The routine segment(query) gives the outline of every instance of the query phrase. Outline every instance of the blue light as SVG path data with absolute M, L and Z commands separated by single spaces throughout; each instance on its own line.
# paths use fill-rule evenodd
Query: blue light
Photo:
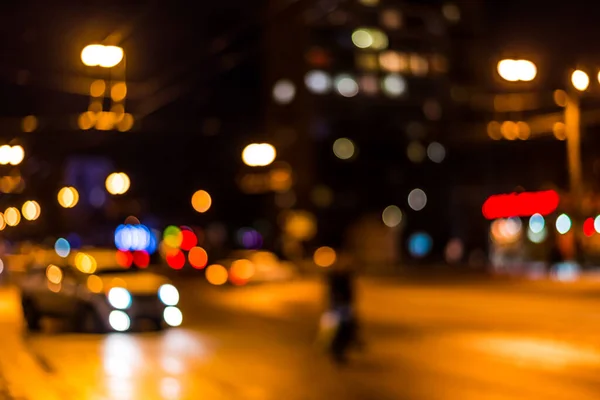
M 70 248 L 73 249 L 77 249 L 81 248 L 82 244 L 82 241 L 80 237 L 76 233 L 72 233 L 67 236 L 67 240 L 70 244 Z
M 410 235 L 408 247 L 410 252 L 412 256 L 419 258 L 426 256 L 432 249 L 433 243 L 432 239 L 427 233 L 421 232 Z
M 70 253 L 71 248 L 70 244 L 67 240 L 63 238 L 59 238 L 55 243 L 54 247 L 57 254 L 58 255 L 63 258 L 66 258 Z
M 156 238 L 149 228 L 144 225 L 119 225 L 115 231 L 114 239 L 115 245 L 120 251 L 146 251 L 151 254 L 155 252 L 157 247 Z
M 161 235 L 159 234 L 161 233 L 153 230 L 150 230 L 150 240 L 147 248 L 145 249 L 148 254 L 154 254 L 157 250 L 158 246 L 157 235 Z

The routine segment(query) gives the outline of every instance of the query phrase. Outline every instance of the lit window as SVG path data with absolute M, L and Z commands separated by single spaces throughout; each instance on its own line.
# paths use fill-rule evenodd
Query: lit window
M 394 30 L 399 29 L 403 25 L 403 21 L 402 14 L 397 10 L 391 9 L 387 9 L 389 10 L 384 10 L 381 14 L 381 24 L 385 27 L 389 29 Z
M 429 70 L 429 65 L 428 60 L 421 56 L 417 54 L 412 54 L 410 57 L 410 69 L 413 74 L 417 76 L 426 76 Z
M 382 31 L 378 29 L 370 28 L 357 28 L 352 34 L 352 41 L 354 45 L 358 48 L 363 49 L 367 49 L 382 50 L 387 48 L 389 43 L 387 35 Z
M 379 85 L 378 78 L 373 75 L 365 75 L 360 78 L 360 90 L 369 95 L 376 95 L 379 90 Z
M 426 206 L 427 202 L 427 196 L 425 192 L 421 189 L 418 188 L 411 191 L 408 196 L 408 203 L 411 209 L 416 211 L 420 211 Z
M 379 58 L 379 62 L 382 69 L 391 72 L 404 72 L 408 70 L 409 63 L 406 54 L 400 53 L 393 51 L 385 51 L 380 54 Z
M 308 89 L 313 93 L 318 94 L 322 94 L 326 93 L 330 91 L 332 86 L 332 81 L 330 76 L 325 71 L 314 70 L 307 73 L 305 77 L 305 83 Z
M 369 29 L 356 29 L 352 34 L 352 41 L 355 46 L 361 49 L 367 49 L 373 45 L 373 37 Z
M 341 75 L 337 77 L 335 83 L 335 87 L 339 94 L 345 97 L 353 97 L 357 95 L 359 90 L 357 82 L 349 75 Z
M 356 56 L 356 60 L 357 68 L 368 71 L 375 71 L 379 69 L 379 65 L 377 57 L 375 54 L 365 53 L 357 53 Z
M 451 22 L 456 23 L 461 19 L 461 15 L 460 10 L 455 4 L 450 3 L 443 5 L 442 12 L 443 14 L 446 19 Z
M 433 72 L 442 74 L 447 72 L 448 68 L 448 62 L 445 56 L 444 56 L 440 54 L 436 54 L 431 57 L 431 61 Z
M 414 163 L 419 163 L 423 162 L 427 154 L 426 149 L 419 141 L 413 141 L 408 144 L 407 149 L 407 156 L 410 161 Z
M 339 138 L 334 142 L 333 147 L 333 151 L 337 158 L 344 160 L 348 160 L 352 158 L 355 154 L 355 146 L 353 142 L 349 139 L 345 138 Z
M 444 160 L 446 155 L 446 151 L 443 145 L 437 142 L 431 142 L 427 148 L 427 155 L 431 161 L 435 162 L 436 163 L 440 163 Z
M 288 104 L 295 98 L 296 90 L 294 84 L 289 80 L 280 80 L 274 85 L 273 92 L 273 97 L 276 102 L 280 104 Z
M 380 30 L 376 29 L 375 29 L 371 31 L 371 32 L 373 39 L 373 43 L 371 47 L 374 49 L 378 50 L 382 50 L 387 48 L 389 44 L 388 37 L 385 33 Z
M 397 97 L 403 94 L 406 90 L 406 82 L 402 76 L 395 74 L 388 74 L 382 81 L 382 87 L 384 91 L 388 96 L 393 97 Z

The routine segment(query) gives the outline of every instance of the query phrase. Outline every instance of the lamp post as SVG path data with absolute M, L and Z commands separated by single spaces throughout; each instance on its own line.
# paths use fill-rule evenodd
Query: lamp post
M 564 107 L 564 115 L 567 144 L 567 154 L 570 192 L 576 204 L 580 204 L 583 190 L 581 152 L 581 148 L 580 108 L 579 101 L 580 93 L 588 89 L 590 82 L 588 74 L 581 70 L 575 70 L 570 77 L 570 86 L 568 90 L 564 92 L 565 96 Z M 497 66 L 497 71 L 500 77 L 509 82 L 528 82 L 534 80 L 537 74 L 537 67 L 531 61 L 525 60 L 510 60 L 506 59 L 500 61 Z
M 110 130 L 116 128 L 120 131 L 128 131 L 133 126 L 133 116 L 125 112 L 124 104 L 127 93 L 127 86 L 125 82 L 126 59 L 126 55 L 124 51 L 121 47 L 112 45 L 90 44 L 83 49 L 81 53 L 81 60 L 83 64 L 89 67 L 98 67 L 108 69 L 111 81 L 116 72 L 118 79 L 115 83 L 111 82 L 109 88 L 103 79 L 93 83 L 90 89 L 91 100 L 90 107 L 87 113 L 82 113 L 79 122 L 80 128 L 86 130 L 95 127 L 99 130 Z M 102 101 L 98 101 L 99 97 L 103 98 L 108 91 L 112 100 L 110 112 L 104 112 L 102 109 Z
M 564 106 L 564 118 L 567 146 L 567 158 L 569 178 L 569 189 L 574 206 L 576 226 L 580 226 L 582 216 L 583 184 L 581 150 L 581 119 L 580 100 L 581 94 L 590 87 L 590 77 L 585 71 L 578 69 L 571 72 L 568 90 L 560 91 L 563 97 L 560 105 Z M 529 81 L 534 80 L 537 70 L 534 64 L 526 60 L 503 60 L 498 63 L 497 73 L 505 80 L 510 82 Z M 579 256 L 577 248 L 577 235 L 573 236 L 575 255 Z M 600 84 L 600 73 L 598 73 L 598 81 Z

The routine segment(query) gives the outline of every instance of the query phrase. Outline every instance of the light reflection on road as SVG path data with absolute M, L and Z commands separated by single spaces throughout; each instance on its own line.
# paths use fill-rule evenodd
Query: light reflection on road
M 212 393 L 215 385 L 203 374 L 199 371 L 213 356 L 213 351 L 205 337 L 195 332 L 182 329 L 176 329 L 160 333 L 148 334 L 129 334 L 119 333 L 104 335 L 72 335 L 68 334 L 50 335 L 44 334 L 31 336 L 23 345 L 29 347 L 29 354 L 38 354 L 51 364 L 54 371 L 39 385 L 59 386 L 74 399 L 85 398 L 110 400 L 157 399 L 174 400 Z M 25 392 L 31 400 L 37 400 L 42 388 L 24 387 Z M 16 330 L 14 336 L 15 343 L 20 340 Z M 193 380 L 183 378 L 190 376 L 199 375 Z M 20 374 L 27 375 L 30 371 L 21 371 Z M 28 353 L 23 347 L 22 353 Z
M 199 336 L 185 330 L 170 330 L 161 334 L 147 336 L 143 335 L 115 334 L 108 335 L 105 339 L 100 339 L 102 346 L 102 358 L 107 398 L 122 400 L 145 398 L 150 399 L 159 394 L 162 399 L 173 400 L 180 399 L 185 391 L 180 376 L 193 370 L 194 366 L 201 363 L 203 357 L 209 357 L 209 352 L 206 345 Z
M 478 350 L 498 356 L 509 359 L 520 365 L 530 365 L 536 367 L 559 369 L 571 367 L 590 366 L 600 366 L 600 354 L 592 348 L 587 349 L 567 343 L 557 341 L 553 341 L 542 338 L 501 336 L 494 336 L 488 337 L 481 335 L 477 337 L 475 335 L 467 341 Z

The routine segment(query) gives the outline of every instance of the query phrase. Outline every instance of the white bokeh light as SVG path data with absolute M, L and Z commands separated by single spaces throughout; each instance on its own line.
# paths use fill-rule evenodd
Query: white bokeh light
M 280 104 L 288 104 L 292 102 L 296 94 L 296 90 L 295 86 L 292 81 L 284 79 L 285 80 L 280 80 L 274 85 L 273 92 L 273 97 L 276 102 Z
M 408 203 L 411 209 L 418 211 L 422 210 L 426 206 L 427 202 L 427 196 L 425 192 L 421 189 L 416 188 L 411 191 L 408 196 Z
M 175 307 L 170 306 L 165 308 L 163 313 L 163 317 L 166 323 L 170 326 L 175 327 L 180 326 L 183 320 L 183 317 L 181 311 L 176 307 Z
M 544 230 L 545 226 L 545 220 L 544 218 L 541 214 L 537 213 L 530 217 L 529 224 L 529 229 L 532 233 L 537 234 L 538 234 Z
M 129 316 L 125 312 L 117 310 L 112 310 L 109 316 L 109 323 L 112 328 L 116 331 L 121 332 L 127 331 L 130 327 L 131 324 Z
M 431 161 L 435 162 L 436 163 L 440 163 L 444 160 L 446 155 L 446 151 L 443 145 L 438 142 L 431 142 L 427 148 L 427 155 Z
M 566 234 L 571 228 L 572 224 L 571 220 L 568 215 L 564 214 L 562 214 L 557 218 L 556 223 L 556 229 L 559 234 Z
M 406 90 L 407 84 L 403 77 L 397 74 L 388 74 L 382 81 L 382 89 L 388 96 L 393 97 L 397 97 L 402 95 Z
M 594 227 L 597 233 L 600 233 L 600 215 L 598 215 L 594 220 Z
M 335 87 L 339 94 L 345 97 L 353 97 L 357 95 L 359 91 L 359 87 L 356 81 L 351 76 L 347 75 L 341 75 L 336 78 Z
M 305 83 L 307 87 L 312 93 L 319 94 L 324 94 L 330 91 L 332 86 L 332 80 L 330 76 L 326 72 L 318 70 L 314 70 L 308 72 L 305 77 Z

